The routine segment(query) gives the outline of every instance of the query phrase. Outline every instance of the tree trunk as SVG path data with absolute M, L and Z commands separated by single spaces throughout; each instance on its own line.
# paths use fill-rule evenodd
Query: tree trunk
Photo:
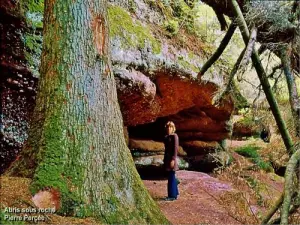
M 297 211 L 300 206 L 299 202 L 297 205 L 297 200 L 299 200 L 299 192 L 297 197 L 297 192 L 295 192 L 295 194 L 291 197 L 295 197 L 296 195 L 296 204 L 293 205 L 290 209 L 288 214 L 291 216 L 292 215 L 297 212 Z M 278 217 L 270 221 L 269 222 L 268 224 L 279 224 L 281 220 L 281 217 Z
M 254 50 L 251 57 L 253 63 L 256 70 L 265 94 L 271 109 L 284 142 L 286 148 L 290 156 L 295 157 L 293 153 L 294 153 L 294 148 L 293 143 L 285 123 L 282 117 L 280 112 L 275 98 L 272 92 L 268 79 L 260 61 L 257 52 Z M 281 218 L 281 224 L 287 224 L 287 219 L 290 205 L 291 193 L 290 186 L 290 182 L 292 182 L 291 176 L 290 176 L 287 167 L 287 171 L 285 177 L 285 190 Z M 235 16 L 238 20 L 239 26 L 245 43 L 249 42 L 249 31 L 238 4 L 235 0 L 231 0 L 232 6 Z M 299 149 L 295 154 L 297 156 Z
M 271 209 L 271 210 L 268 211 L 267 215 L 265 215 L 261 222 L 262 225 L 265 224 L 269 223 L 268 222 L 276 212 L 281 205 L 282 205 L 283 199 L 283 194 L 281 194 L 281 195 L 277 200 L 274 205 Z
M 148 223 L 155 224 L 168 223 L 146 190 L 135 168 L 133 160 L 124 140 L 122 118 L 118 103 L 115 84 L 110 61 L 106 6 L 106 0 L 90 1 L 85 0 L 77 2 L 70 0 L 45 0 L 43 49 L 41 65 L 41 75 L 36 105 L 29 133 L 29 138 L 19 159 L 12 167 L 7 174 L 32 177 L 31 190 L 34 194 L 45 188 L 52 188 L 58 190 L 60 194 L 60 213 L 73 216 L 94 216 L 104 223 Z
M 285 178 L 284 195 L 284 199 L 282 204 L 281 217 L 281 223 L 279 224 L 288 224 L 288 219 L 290 208 L 292 196 L 294 192 L 293 187 L 293 177 L 295 174 L 298 161 L 299 163 L 300 157 L 300 148 L 298 145 L 298 148 L 296 152 L 292 155 L 287 164 L 286 170 L 285 173 Z
M 227 81 L 226 87 L 224 91 L 220 93 L 220 95 L 216 97 L 217 98 L 213 101 L 216 102 L 213 104 L 219 105 L 222 100 L 225 99 L 225 98 L 234 87 L 234 77 L 236 73 L 237 73 L 246 50 L 246 47 L 240 54 L 229 76 L 228 83 Z
M 300 137 L 300 113 L 299 96 L 297 90 L 297 88 L 294 77 L 291 71 L 290 60 L 286 48 L 285 48 L 281 50 L 281 59 L 283 67 L 283 70 L 285 75 L 288 88 L 290 105 L 291 105 L 291 110 L 294 121 L 294 125 L 296 134 L 296 136 Z
M 257 73 L 267 99 L 276 122 L 282 137 L 286 148 L 290 155 L 292 154 L 294 150 L 293 145 L 292 139 L 291 138 L 284 120 L 283 119 L 279 110 L 277 102 L 271 89 L 271 87 L 266 74 L 263 67 L 261 63 L 258 55 L 255 49 L 254 49 L 251 56 L 252 61 Z M 245 21 L 242 13 L 238 4 L 235 0 L 231 0 L 232 9 L 235 17 L 237 19 L 238 25 L 241 31 L 243 39 L 246 45 L 249 41 L 250 35 L 249 30 Z
M 294 46 L 292 50 L 291 65 L 292 69 L 300 73 L 300 61 L 299 52 L 300 47 L 299 36 L 299 27 L 297 22 L 292 23 L 287 20 L 290 14 L 289 12 L 285 13 L 281 13 L 281 19 L 275 19 L 270 16 L 270 12 L 278 12 L 283 10 L 283 4 L 278 3 L 275 8 L 272 8 L 272 4 L 269 8 L 263 8 L 263 13 L 258 17 L 254 19 L 249 19 L 247 24 L 254 24 L 258 29 L 258 34 L 257 41 L 261 43 L 261 44 L 265 44 L 268 49 L 273 52 L 278 56 L 276 49 L 273 44 L 289 43 L 294 42 Z M 212 0 L 201 0 L 205 3 L 211 7 L 219 10 L 219 13 L 221 13 L 232 18 L 235 18 L 235 13 L 228 3 L 228 1 Z M 257 1 L 239 0 L 238 3 L 240 7 L 244 14 L 247 14 L 252 12 L 254 8 L 248 3 L 258 2 L 260 5 L 267 1 Z M 295 20 L 299 19 L 300 12 L 299 6 L 294 14 Z M 281 29 L 276 29 L 276 31 L 272 31 L 275 26 Z M 287 22 L 283 26 L 283 21 Z
M 251 57 L 252 53 L 255 48 L 255 44 L 256 40 L 257 32 L 256 28 L 253 28 L 251 32 L 250 38 L 246 47 L 246 51 L 245 52 L 242 60 L 241 61 L 239 69 L 241 69 L 240 76 L 237 76 L 237 80 L 240 81 L 242 80 L 242 77 L 244 73 L 246 70 L 246 68 Z
M 220 11 L 221 10 L 219 10 L 215 8 L 213 8 L 214 11 L 217 17 L 220 24 L 221 30 L 224 31 L 226 30 L 228 26 L 226 20 L 224 16 Z
M 236 25 L 233 23 L 230 25 L 227 32 L 221 42 L 217 50 L 216 51 L 210 58 L 203 66 L 200 71 L 198 75 L 198 79 L 199 78 L 210 68 L 212 64 L 216 62 L 223 52 L 227 46 L 232 36 L 233 35 L 236 28 Z

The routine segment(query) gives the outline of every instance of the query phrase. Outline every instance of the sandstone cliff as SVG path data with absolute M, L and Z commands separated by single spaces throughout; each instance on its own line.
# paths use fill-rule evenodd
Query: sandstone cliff
M 136 0 L 117 3 L 120 1 L 110 1 L 109 10 L 109 19 L 111 43 L 111 54 L 114 72 L 116 79 L 120 106 L 128 139 L 161 141 L 164 135 L 163 127 L 166 121 L 171 120 L 175 122 L 181 145 L 186 149 L 187 157 L 202 156 L 214 149 L 219 148 L 218 143 L 230 136 L 232 128 L 229 121 L 234 108 L 233 99 L 227 98 L 218 108 L 211 103 L 215 94 L 224 83 L 224 73 L 221 69 L 222 65 L 214 67 L 198 80 L 195 79 L 199 69 L 207 59 L 209 46 L 199 39 L 182 24 L 176 23 L 175 13 L 169 15 L 165 6 L 149 0 Z M 20 5 L 16 5 L 15 1 L 5 0 L 0 3 L 1 55 L 1 121 L 1 161 L 6 162 L 1 165 L 1 173 L 14 160 L 27 138 L 28 123 L 33 109 L 39 75 L 39 57 L 41 53 L 43 1 L 38 3 L 27 1 Z M 183 1 L 179 1 L 180 5 L 169 9 L 184 13 L 191 9 Z

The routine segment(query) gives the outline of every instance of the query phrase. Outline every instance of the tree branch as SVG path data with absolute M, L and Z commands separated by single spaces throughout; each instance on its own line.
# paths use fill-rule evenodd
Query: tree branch
M 267 214 L 262 220 L 261 223 L 263 225 L 263 224 L 267 224 L 272 217 L 276 212 L 281 205 L 282 205 L 283 199 L 283 194 L 281 194 L 281 195 L 277 200 L 275 203 L 275 204 Z
M 292 140 L 284 120 L 283 119 L 279 110 L 277 102 L 271 89 L 271 87 L 263 67 L 261 63 L 258 55 L 255 49 L 254 48 L 251 58 L 261 83 L 267 99 L 271 109 L 276 122 L 282 137 L 286 148 L 290 155 L 294 151 L 293 144 Z M 238 4 L 235 0 L 231 0 L 231 4 L 234 14 L 235 18 L 237 18 L 238 25 L 241 31 L 243 39 L 245 43 L 248 43 L 250 34 L 246 23 L 242 13 Z
M 255 28 L 253 28 L 251 32 L 250 38 L 246 48 L 246 50 L 242 60 L 241 63 L 240 68 L 241 66 L 242 72 L 240 73 L 241 75 L 243 74 L 251 56 L 254 49 L 254 47 L 257 35 L 257 29 Z M 242 80 L 242 78 L 241 76 L 237 76 L 237 80 L 240 81 Z
M 232 85 L 234 77 L 238 70 L 240 66 L 242 60 L 244 56 L 246 49 L 244 49 L 240 54 L 230 74 L 229 79 L 226 86 L 225 90 L 218 96 L 216 98 L 214 102 L 216 102 L 213 104 L 217 105 L 221 102 L 223 98 L 227 95 L 232 88 Z
M 274 93 L 278 94 L 279 93 L 278 88 L 277 86 L 280 78 L 283 72 L 281 71 L 279 76 L 276 78 L 275 79 L 274 86 L 273 84 L 272 91 L 274 91 Z
M 282 137 L 286 148 L 290 156 L 292 154 L 291 158 L 286 169 L 285 182 L 285 189 L 281 222 L 281 224 L 287 224 L 288 214 L 291 200 L 290 187 L 290 183 L 292 182 L 290 169 L 294 169 L 295 164 L 294 161 L 299 159 L 300 155 L 300 151 L 299 149 L 293 154 L 295 150 L 293 144 L 293 142 L 289 133 L 286 125 L 283 119 L 279 110 L 277 102 L 271 89 L 270 84 L 267 77 L 258 55 L 254 48 L 251 58 L 263 88 L 267 99 L 273 114 Z M 246 23 L 242 13 L 238 4 L 236 0 L 231 0 L 231 4 L 234 14 L 235 18 L 236 18 L 243 37 L 245 43 L 248 43 L 249 39 L 249 31 Z
M 274 74 L 275 74 L 277 70 L 282 68 L 282 64 L 278 64 L 280 65 L 275 66 L 272 68 L 272 72 L 268 75 L 268 78 L 274 78 Z
M 212 64 L 216 62 L 223 52 L 228 44 L 232 36 L 233 35 L 236 28 L 236 25 L 233 23 L 231 23 L 231 24 L 229 27 L 227 32 L 224 37 L 215 53 L 211 56 L 211 57 L 203 66 L 200 71 L 198 75 L 198 79 L 210 68 Z
M 222 32 L 223 31 L 225 31 L 228 27 L 227 23 L 223 14 L 221 11 L 215 8 L 213 8 L 214 11 L 220 24 Z
M 290 58 L 288 54 L 288 49 L 283 47 L 280 51 L 280 56 L 283 67 L 283 70 L 285 75 L 288 88 L 289 98 L 292 113 L 294 121 L 295 130 L 296 132 L 296 136 L 300 137 L 300 118 L 297 112 L 300 107 L 299 102 L 299 96 L 297 90 L 297 88 L 294 77 L 291 71 L 290 60 Z
M 259 47 L 258 52 L 259 56 L 260 55 L 267 50 L 267 49 L 266 45 L 263 45 L 263 44 Z
M 294 204 L 291 208 L 289 212 L 289 215 L 291 215 L 295 213 L 300 206 L 300 204 Z M 268 222 L 270 223 L 267 224 L 279 224 L 281 219 L 281 217 L 277 217 L 279 218 L 276 218 Z M 296 196 L 296 191 L 293 196 L 293 197 Z M 299 194 L 298 197 L 299 199 Z

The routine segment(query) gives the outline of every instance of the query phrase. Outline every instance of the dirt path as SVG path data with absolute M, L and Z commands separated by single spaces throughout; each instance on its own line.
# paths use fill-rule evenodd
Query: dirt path
M 151 195 L 157 202 L 162 211 L 170 221 L 172 224 L 199 224 L 203 223 L 210 224 L 242 224 L 231 216 L 230 216 L 225 208 L 221 203 L 220 196 L 227 191 L 233 190 L 230 184 L 220 181 L 204 173 L 191 171 L 178 171 L 177 176 L 180 180 L 179 189 L 180 195 L 178 200 L 174 201 L 165 201 L 164 199 L 167 194 L 167 180 L 144 180 L 144 183 L 148 189 Z
M 164 201 L 167 194 L 167 180 L 143 180 L 144 183 L 153 198 L 158 204 L 162 211 L 172 224 L 244 224 L 240 221 L 246 221 L 249 216 L 242 219 L 243 213 L 239 216 L 235 213 L 239 210 L 238 200 L 242 197 L 235 194 L 238 193 L 252 198 L 255 194 L 246 181 L 240 183 L 244 184 L 234 188 L 230 181 L 225 181 L 212 177 L 205 173 L 192 171 L 181 170 L 176 173 L 181 182 L 179 188 L 180 195 L 178 200 L 174 201 Z M 279 196 L 283 188 L 283 180 L 274 174 L 261 171 L 259 172 L 245 170 L 241 167 L 242 172 L 257 181 L 257 185 L 264 187 L 259 195 L 265 202 L 269 202 L 272 206 L 272 201 Z M 262 148 L 266 148 L 268 144 L 259 139 L 249 139 L 247 140 L 227 140 L 226 146 L 230 149 L 235 149 L 243 146 L 254 145 Z M 251 209 L 251 213 L 257 215 L 265 212 L 265 207 L 258 206 L 255 199 L 247 199 L 248 205 Z M 237 161 L 241 161 L 242 165 L 248 168 L 247 160 L 235 153 L 234 155 Z M 231 204 L 229 205 L 222 201 L 224 195 L 233 197 L 228 199 Z M 245 189 L 240 189 L 242 187 Z

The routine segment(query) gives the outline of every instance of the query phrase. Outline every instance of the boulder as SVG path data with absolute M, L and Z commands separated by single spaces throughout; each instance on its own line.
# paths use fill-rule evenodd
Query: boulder
M 129 149 L 132 150 L 136 150 L 139 152 L 157 152 L 157 154 L 165 151 L 164 143 L 151 140 L 144 140 L 130 139 L 129 142 Z M 180 145 L 178 151 L 178 156 L 185 156 L 186 154 L 186 153 Z
M 215 110 L 216 114 L 211 117 L 205 112 L 206 108 L 202 108 L 201 106 L 194 106 L 183 110 L 175 114 L 168 116 L 160 117 L 153 122 L 134 126 L 129 126 L 128 128 L 130 136 L 135 138 L 146 139 L 150 139 L 160 141 L 162 140 L 165 134 L 164 126 L 166 122 L 172 120 L 175 124 L 176 128 L 176 132 L 179 137 L 179 142 L 184 141 L 200 140 L 203 141 L 220 141 L 230 137 L 232 130 L 232 125 L 230 121 L 230 114 L 232 111 L 228 109 L 226 114 L 225 109 Z M 227 120 L 221 120 L 223 119 L 227 113 L 226 119 Z M 217 117 L 220 115 L 220 118 Z
M 225 151 L 221 150 L 214 151 L 216 152 L 200 155 L 190 156 L 185 158 L 186 160 L 189 164 L 189 169 L 192 170 L 204 172 L 211 172 L 216 168 L 220 167 L 224 167 L 228 165 L 232 162 L 233 159 L 229 153 Z
M 230 137 L 230 132 L 206 132 L 188 131 L 178 131 L 177 133 L 180 138 L 180 140 L 194 140 L 211 141 L 220 141 Z
M 115 74 L 117 81 L 118 94 L 125 126 L 135 126 L 150 123 L 162 117 L 168 117 L 169 120 L 173 120 L 177 122 L 178 129 L 183 131 L 190 130 L 213 132 L 228 132 L 226 121 L 230 119 L 231 114 L 233 110 L 233 104 L 231 99 L 227 99 L 225 104 L 220 107 L 212 106 L 212 98 L 219 87 L 213 83 L 196 81 L 191 78 L 185 77 L 180 77 L 180 74 L 169 74 L 167 70 L 163 73 L 158 71 L 152 82 L 141 74 L 136 78 L 133 76 L 129 76 L 129 72 L 125 70 L 117 70 Z M 136 70 L 131 73 L 137 74 Z
M 164 143 L 160 142 L 158 142 L 150 140 L 142 140 L 130 139 L 129 142 L 129 149 L 133 150 L 146 151 L 163 152 L 165 150 L 164 145 Z
M 159 167 L 163 168 L 163 160 L 164 156 L 162 155 L 156 155 L 155 156 L 133 157 L 134 161 L 137 168 L 145 168 L 153 166 Z M 179 169 L 187 169 L 189 165 L 182 157 L 177 157 L 177 162 Z
M 184 142 L 181 142 L 181 144 L 184 148 L 186 151 L 188 156 L 205 155 L 209 153 L 214 152 L 218 149 L 220 148 L 220 146 L 218 142 L 214 141 L 210 142 L 198 141 L 188 141 Z
M 233 131 L 232 134 L 233 138 L 239 139 L 243 137 L 259 136 L 259 135 L 262 130 L 262 124 L 257 121 L 255 121 L 250 118 L 249 118 L 245 117 L 247 118 L 242 118 L 242 119 L 234 123 L 233 127 Z
M 18 12 L 20 6 L 17 1 L 7 0 L 2 0 L 0 4 L 0 69 L 1 73 L 0 82 L 1 89 L 0 94 L 1 103 L 0 110 L 0 174 L 2 174 L 5 170 L 15 159 L 27 138 L 28 122 L 32 114 L 35 103 L 35 98 L 38 79 L 33 74 L 29 65 L 28 60 L 33 58 L 30 53 L 27 56 L 25 49 L 29 50 L 25 44 L 33 44 L 30 34 L 25 37 L 24 30 L 29 30 L 29 29 L 20 17 L 21 13 Z M 39 29 L 34 29 L 37 38 L 40 31 Z M 32 56 L 36 53 L 36 49 L 30 49 Z

